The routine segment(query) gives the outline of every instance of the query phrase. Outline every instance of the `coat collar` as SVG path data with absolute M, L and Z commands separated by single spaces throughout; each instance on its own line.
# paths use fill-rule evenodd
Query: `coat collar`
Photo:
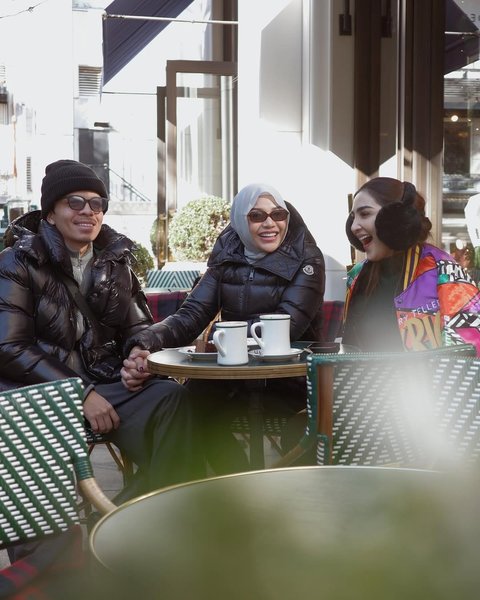
M 15 219 L 8 227 L 5 234 L 5 247 L 16 245 L 16 249 L 21 250 L 33 258 L 40 264 L 50 261 L 68 273 L 72 272 L 70 255 L 62 237 L 55 226 L 42 219 L 40 211 L 32 211 Z M 96 255 L 96 260 L 103 263 L 109 260 L 125 260 L 130 253 L 133 243 L 130 239 L 116 231 L 107 225 L 103 224 L 99 234 L 94 242 L 94 247 Z

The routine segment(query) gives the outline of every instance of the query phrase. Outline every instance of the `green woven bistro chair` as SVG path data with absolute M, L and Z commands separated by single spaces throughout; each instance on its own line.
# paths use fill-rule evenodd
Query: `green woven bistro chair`
M 458 461 L 472 463 L 480 460 L 480 359 L 475 358 L 475 348 L 470 345 L 459 345 L 424 352 L 402 353 L 313 354 L 307 358 L 307 427 L 299 444 L 277 462 L 275 466 L 282 467 L 292 463 L 315 445 L 317 464 L 381 465 L 437 467 Z
M 116 507 L 103 493 L 94 479 L 87 449 L 82 411 L 82 396 L 83 388 L 80 378 L 70 378 L 11 390 L 0 394 L 0 504 L 2 508 L 0 516 L 0 548 L 17 543 L 31 541 L 68 530 L 79 522 L 76 481 L 82 495 L 103 515 Z
M 105 447 L 120 473 L 123 481 L 123 485 L 126 486 L 133 476 L 135 471 L 135 467 L 133 462 L 129 458 L 123 450 L 119 448 L 102 434 L 93 431 L 87 422 L 85 425 L 85 434 L 88 454 L 91 460 L 96 447 L 102 446 Z M 89 516 L 92 512 L 92 505 L 88 500 L 84 499 L 78 506 L 78 510 L 84 515 L 81 521 L 84 524 L 89 524 Z

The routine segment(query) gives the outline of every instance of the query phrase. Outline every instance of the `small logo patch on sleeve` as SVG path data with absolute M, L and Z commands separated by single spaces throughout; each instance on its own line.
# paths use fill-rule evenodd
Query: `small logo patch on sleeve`
M 307 265 L 303 267 L 303 272 L 307 275 L 309 276 L 314 274 L 314 269 L 312 265 Z

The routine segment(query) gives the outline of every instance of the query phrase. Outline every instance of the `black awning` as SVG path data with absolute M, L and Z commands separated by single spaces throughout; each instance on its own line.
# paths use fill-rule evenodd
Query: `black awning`
M 444 73 L 449 73 L 459 69 L 479 58 L 480 37 L 471 34 L 478 34 L 478 29 L 474 23 L 461 9 L 454 0 L 446 0 L 446 16 L 445 63 Z M 457 32 L 467 34 L 465 35 L 456 35 L 452 32 Z
M 118 19 L 106 17 L 103 22 L 104 85 L 110 80 L 166 27 L 170 24 L 165 21 L 138 20 Z M 104 9 L 107 14 L 155 17 L 164 17 L 175 18 L 191 4 L 193 0 L 115 0 Z M 480 37 L 472 36 L 447 35 L 445 51 L 445 73 L 453 71 L 479 58 Z M 478 28 L 472 21 L 461 9 L 454 0 L 446 0 L 446 31 L 472 33 L 478 32 Z
M 105 17 L 103 23 L 103 57 L 104 63 L 103 84 L 107 83 L 167 26 L 170 22 L 164 21 L 118 19 Z M 165 17 L 174 18 L 179 16 L 183 10 L 189 6 L 193 0 L 115 0 L 104 9 L 107 14 L 154 17 Z

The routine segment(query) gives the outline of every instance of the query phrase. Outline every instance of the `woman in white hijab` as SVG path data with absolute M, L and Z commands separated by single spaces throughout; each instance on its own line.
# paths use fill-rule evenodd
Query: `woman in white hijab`
M 210 255 L 207 270 L 179 310 L 173 315 L 132 337 L 127 345 L 127 351 L 133 349 L 123 371 L 124 384 L 131 390 L 142 383 L 149 375 L 136 372 L 135 358 L 146 355 L 139 350 L 155 351 L 165 348 L 189 345 L 201 334 L 219 312 L 223 321 L 247 321 L 249 325 L 258 320 L 260 314 L 285 313 L 290 315 L 290 337 L 292 342 L 300 340 L 317 341 L 322 340 L 322 312 L 325 275 L 323 256 L 300 215 L 290 203 L 286 202 L 275 188 L 265 184 L 251 184 L 243 188 L 234 198 L 231 211 L 231 222 L 219 236 Z M 192 381 L 188 383 L 191 391 L 203 398 L 198 402 L 205 415 L 205 438 L 207 459 L 215 472 L 220 474 L 248 469 L 246 456 L 229 431 L 228 416 L 223 408 L 233 408 L 232 397 L 246 395 L 244 382 Z M 268 401 L 269 394 L 275 407 L 280 410 L 280 397 L 287 415 L 293 414 L 305 406 L 305 381 L 284 380 L 268 380 L 263 397 Z M 213 416 L 223 415 L 220 424 Z
M 267 185 L 252 184 L 243 188 L 236 196 L 233 201 L 230 215 L 231 225 L 238 235 L 244 246 L 244 254 L 249 263 L 253 263 L 262 258 L 268 253 L 277 249 L 283 241 L 287 232 L 289 217 L 289 213 L 284 200 L 277 190 Z M 257 235 L 251 230 L 255 229 L 255 223 L 260 223 L 262 228 L 269 222 L 269 218 L 262 221 L 257 220 L 267 215 L 267 211 L 263 211 L 261 215 L 262 207 L 271 207 L 270 218 L 281 230 L 280 234 L 275 247 L 263 248 L 261 241 L 257 239 Z M 258 219 L 252 221 L 252 215 Z

